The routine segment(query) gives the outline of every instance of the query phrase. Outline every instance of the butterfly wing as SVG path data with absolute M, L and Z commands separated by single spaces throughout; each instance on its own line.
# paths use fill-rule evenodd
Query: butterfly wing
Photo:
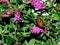
M 0 0 L 0 3 L 4 2 L 2 1 L 4 0 Z
M 44 27 L 44 25 L 42 20 L 39 15 L 38 17 L 37 15 L 36 24 L 40 27 Z
M 41 20 L 40 16 L 37 16 L 36 23 L 39 27 L 43 28 L 44 32 L 46 35 L 46 36 L 50 37 L 48 33 L 46 32 L 48 32 L 47 28 L 49 27 L 46 27 L 43 23 L 42 18 Z

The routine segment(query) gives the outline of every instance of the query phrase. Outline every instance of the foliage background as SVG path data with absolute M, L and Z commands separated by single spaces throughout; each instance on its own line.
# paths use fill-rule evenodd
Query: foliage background
M 36 10 L 29 4 L 27 4 L 23 3 L 23 0 L 17 0 L 19 1 L 15 0 L 10 0 L 10 2 L 11 6 L 15 9 L 17 9 L 17 5 L 20 9 L 21 13 L 21 17 L 22 19 L 20 23 L 16 24 L 14 24 L 11 17 L 10 18 L 6 18 L 5 20 L 0 22 L 0 45 L 59 45 L 60 43 L 60 4 L 58 3 L 54 3 L 57 1 L 55 0 L 51 0 L 51 2 L 49 2 L 46 0 L 41 0 L 44 2 L 45 6 L 46 6 L 44 10 L 40 11 L 41 10 Z M 45 37 L 47 36 L 43 34 L 37 35 L 31 34 L 30 29 L 34 24 L 35 26 L 35 22 L 37 15 L 36 14 L 40 15 L 40 16 L 44 22 L 45 25 L 49 27 L 49 31 L 48 32 L 51 37 L 52 38 Z M 4 12 L 5 10 L 9 8 L 8 5 L 6 5 L 0 4 L 0 14 Z M 54 5 L 57 4 L 56 6 Z

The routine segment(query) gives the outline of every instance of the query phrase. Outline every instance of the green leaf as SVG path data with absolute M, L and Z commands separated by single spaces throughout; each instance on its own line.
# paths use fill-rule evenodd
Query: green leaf
M 32 39 L 29 41 L 29 45 L 34 45 L 35 43 L 35 39 Z
M 20 10 L 23 11 L 21 10 L 27 6 L 24 4 L 20 4 L 22 5 L 19 5 Z
M 23 45 L 28 45 L 28 41 L 27 43 L 26 39 Z
M 7 45 L 5 42 L 4 45 Z
M 7 45 L 12 45 L 10 44 L 14 41 L 11 37 L 7 36 L 9 37 L 6 37 L 6 41 Z
M 0 25 L 0 35 L 2 32 L 2 27 Z
M 55 20 L 59 20 L 60 18 L 60 17 L 57 13 L 53 12 L 52 13 L 52 19 Z
M 24 31 L 28 29 L 28 27 L 23 27 L 22 30 Z
M 17 0 L 10 0 L 11 3 L 16 3 Z

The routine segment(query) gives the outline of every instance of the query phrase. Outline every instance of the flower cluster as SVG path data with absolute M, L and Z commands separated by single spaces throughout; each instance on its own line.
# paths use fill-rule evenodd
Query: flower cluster
M 19 8 L 15 14 L 15 17 L 13 19 L 14 22 L 17 23 L 21 20 L 20 13 L 20 11 Z
M 38 0 L 32 0 L 31 5 L 34 7 L 36 7 L 34 8 L 39 10 L 40 9 L 44 9 L 45 8 L 43 2 Z
M 29 2 L 30 4 L 31 2 L 31 4 L 35 9 L 40 10 L 44 9 L 45 7 L 42 1 L 38 0 L 26 0 L 27 4 Z
M 39 26 L 34 25 L 31 30 L 32 33 L 37 34 L 44 32 L 42 31 L 44 30 L 38 27 Z
M 8 3 L 8 0 L 2 0 L 4 1 L 1 3 L 6 4 Z
M 45 8 L 43 2 L 39 0 L 26 0 L 26 1 L 31 3 L 32 6 L 36 9 L 41 10 Z M 38 34 L 43 32 L 43 29 L 35 25 L 35 26 L 32 27 L 31 32 L 35 34 Z M 20 10 L 18 9 L 15 14 L 14 16 L 15 16 L 13 19 L 14 24 L 15 23 L 18 23 L 21 19 L 20 14 Z M 6 4 L 8 1 L 9 0 L 3 0 L 3 4 Z M 11 14 L 8 9 L 6 12 L 9 16 Z M 11 12 L 12 12 L 12 11 L 11 10 Z

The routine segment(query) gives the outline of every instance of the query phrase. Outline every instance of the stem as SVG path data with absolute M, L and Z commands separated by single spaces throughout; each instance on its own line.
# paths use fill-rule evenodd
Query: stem
M 18 45 L 18 40 L 16 36 L 16 32 L 17 34 L 16 30 L 17 30 L 15 27 L 15 33 L 14 37 L 16 41 L 15 40 L 16 44 L 17 45 Z
M 9 8 L 13 9 L 9 1 L 8 0 L 8 4 Z

